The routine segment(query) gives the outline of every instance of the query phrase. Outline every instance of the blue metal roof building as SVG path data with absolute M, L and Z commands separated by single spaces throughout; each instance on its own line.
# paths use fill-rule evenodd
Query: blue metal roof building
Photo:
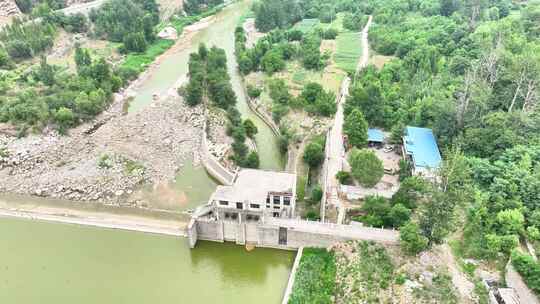
M 406 126 L 406 133 L 403 139 L 405 152 L 407 155 L 411 157 L 414 167 L 413 174 L 421 174 L 426 171 L 438 169 L 442 163 L 442 159 L 440 153 L 436 140 L 431 129 Z
M 384 135 L 382 131 L 378 129 L 368 129 L 368 142 L 384 143 Z

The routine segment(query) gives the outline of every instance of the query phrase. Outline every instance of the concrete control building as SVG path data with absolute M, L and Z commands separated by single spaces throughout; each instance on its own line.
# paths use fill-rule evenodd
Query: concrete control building
M 218 186 L 210 199 L 210 203 L 215 212 L 214 214 L 218 220 L 227 220 L 258 221 L 264 216 L 283 218 L 293 218 L 296 204 L 295 191 L 296 193 L 296 175 L 283 172 L 278 172 L 250 169 L 241 169 L 236 176 L 232 186 Z
M 239 245 L 285 249 L 295 249 L 306 246 L 317 247 L 327 247 L 338 242 L 359 239 L 377 241 L 390 244 L 397 244 L 399 237 L 398 232 L 393 230 L 326 223 L 301 220 L 295 216 L 296 198 L 296 174 L 249 169 L 241 169 L 236 174 L 230 185 L 218 186 L 210 198 L 208 203 L 196 209 L 186 230 L 190 248 L 194 248 L 198 240 L 205 240 L 221 242 L 234 242 Z

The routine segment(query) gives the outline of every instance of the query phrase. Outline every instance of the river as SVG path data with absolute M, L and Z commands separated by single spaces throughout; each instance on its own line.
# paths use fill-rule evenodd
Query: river
M 52 303 L 56 304 L 87 303 L 186 303 L 238 303 L 276 304 L 280 302 L 293 261 L 293 253 L 266 249 L 257 249 L 249 253 L 241 246 L 203 242 L 199 242 L 194 250 L 190 250 L 185 239 L 132 232 L 17 219 L 0 218 L 0 303 Z M 234 29 L 240 19 L 249 9 L 249 1 L 232 4 L 216 15 L 216 20 L 207 28 L 196 33 L 190 46 L 167 56 L 148 78 L 143 81 L 130 107 L 129 112 L 141 111 L 151 102 L 152 94 L 166 92 L 181 76 L 186 74 L 188 57 L 202 41 L 209 46 L 216 45 L 226 50 L 229 70 L 233 87 L 238 97 L 238 108 L 244 118 L 251 118 L 259 129 L 256 139 L 262 169 L 282 170 L 284 162 L 277 148 L 276 139 L 268 126 L 249 110 L 246 103 L 241 77 L 237 71 L 234 53 Z M 165 208 L 175 210 L 186 210 L 206 202 L 216 184 L 201 167 L 196 167 L 189 160 L 174 181 L 165 185 L 145 187 L 142 195 Z M 181 197 L 182 205 L 175 199 Z M 35 197 L 32 202 L 40 202 Z
M 234 52 L 234 29 L 239 24 L 241 17 L 248 12 L 251 1 L 241 1 L 228 6 L 216 15 L 214 21 L 207 27 L 195 33 L 191 40 L 191 45 L 180 49 L 165 57 L 139 87 L 135 98 L 130 103 L 129 112 L 133 113 L 142 110 L 151 103 L 153 94 L 165 95 L 178 79 L 186 75 L 188 71 L 189 54 L 198 50 L 199 43 L 205 43 L 208 47 L 217 46 L 225 50 L 228 58 L 228 70 L 234 90 L 238 98 L 237 107 L 244 119 L 249 118 L 254 122 L 258 129 L 255 140 L 260 158 L 260 165 L 261 169 L 278 170 L 283 170 L 285 161 L 278 148 L 277 139 L 270 128 L 256 115 L 249 109 L 242 83 L 242 78 L 237 69 L 237 64 Z M 158 185 L 146 186 L 140 195 L 154 207 L 170 209 L 177 211 L 193 208 L 200 204 L 205 203 L 217 184 L 213 179 L 208 176 L 202 167 L 194 166 L 189 159 L 184 167 L 179 173 L 174 181 L 164 185 Z M 173 204 L 169 202 L 183 202 L 180 204 Z

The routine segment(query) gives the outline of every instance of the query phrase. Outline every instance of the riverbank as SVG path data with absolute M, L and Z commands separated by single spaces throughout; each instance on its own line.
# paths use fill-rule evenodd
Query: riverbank
M 73 203 L 70 207 L 62 206 L 55 206 L 52 204 L 39 204 L 19 203 L 13 200 L 8 200 L 0 197 L 0 217 L 18 218 L 30 220 L 44 221 L 112 229 L 116 229 L 148 233 L 173 236 L 186 236 L 185 229 L 187 225 L 187 215 L 168 213 L 161 211 L 148 211 L 121 209 L 112 206 L 97 208 L 78 206 Z
M 132 198 L 131 194 L 143 184 L 160 184 L 174 179 L 188 160 L 194 159 L 196 164 L 200 158 L 201 135 L 204 118 L 204 111 L 202 107 L 188 107 L 177 93 L 177 89 L 185 80 L 185 75 L 175 75 L 176 83 L 162 94 L 145 104 L 145 110 L 132 113 L 126 113 L 130 100 L 137 96 L 140 87 L 158 72 L 163 62 L 192 46 L 192 40 L 196 33 L 211 25 L 215 18 L 210 16 L 186 28 L 184 34 L 166 51 L 155 59 L 154 63 L 147 67 L 145 71 L 125 89 L 116 95 L 108 109 L 93 120 L 69 131 L 69 136 L 61 136 L 54 131 L 46 130 L 41 134 L 33 134 L 23 138 L 0 134 L 0 192 L 22 194 L 65 199 L 77 201 L 87 201 L 143 207 L 148 207 L 148 202 Z M 216 145 L 220 146 L 222 137 L 217 136 Z

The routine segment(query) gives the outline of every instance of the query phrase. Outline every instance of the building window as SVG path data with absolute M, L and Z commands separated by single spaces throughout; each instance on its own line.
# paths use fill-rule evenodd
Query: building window
M 291 198 L 289 197 L 284 197 L 283 204 L 286 206 L 290 206 Z
M 266 203 L 269 204 L 270 204 L 270 199 L 269 195 L 266 199 Z
M 273 217 L 279 217 L 279 212 L 273 212 Z
M 261 208 L 260 207 L 260 205 L 258 204 L 250 204 L 250 208 L 257 209 Z
M 224 206 L 228 206 L 228 201 L 219 201 L 219 205 Z
M 270 205 L 268 204 L 267 203 L 266 208 L 270 208 Z
M 274 209 L 280 209 L 280 206 L 274 206 Z
M 236 208 L 242 210 L 243 208 L 243 203 L 239 202 L 236 203 Z
M 280 204 L 280 196 L 274 196 L 273 199 L 273 203 L 276 204 Z

